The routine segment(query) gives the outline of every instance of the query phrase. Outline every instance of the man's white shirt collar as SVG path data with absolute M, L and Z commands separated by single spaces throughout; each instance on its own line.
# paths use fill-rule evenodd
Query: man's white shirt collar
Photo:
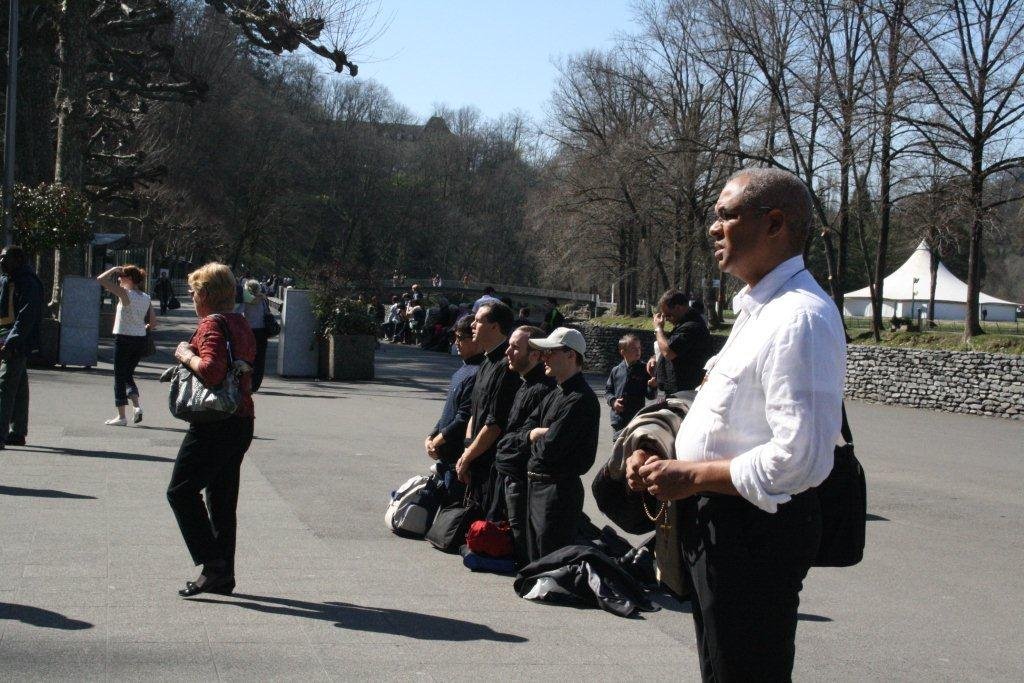
M 805 268 L 804 260 L 802 255 L 796 255 L 779 264 L 763 278 L 752 288 L 748 285 L 742 288 L 735 296 L 733 300 L 733 309 L 736 314 L 746 311 L 748 316 L 755 317 L 762 307 L 773 298 L 780 288 L 793 276 Z

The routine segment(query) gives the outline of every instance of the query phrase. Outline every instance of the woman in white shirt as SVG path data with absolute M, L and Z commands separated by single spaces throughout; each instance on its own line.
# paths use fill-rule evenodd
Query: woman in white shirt
M 147 332 L 156 328 L 155 314 L 152 309 L 150 296 L 141 290 L 145 279 L 145 272 L 136 265 L 111 268 L 97 277 L 101 285 L 116 296 L 118 300 L 113 330 L 115 340 L 114 349 L 114 402 L 119 416 L 104 421 L 108 426 L 126 426 L 126 407 L 130 399 L 134 408 L 133 423 L 142 422 L 143 415 L 138 388 L 134 380 L 134 371 L 145 354 L 147 346 Z
M 264 377 L 268 336 L 265 327 L 265 316 L 270 310 L 267 298 L 257 280 L 249 279 L 244 282 L 243 289 L 243 300 L 240 311 L 249 323 L 256 340 L 256 355 L 253 367 L 252 382 L 252 393 L 258 392 Z

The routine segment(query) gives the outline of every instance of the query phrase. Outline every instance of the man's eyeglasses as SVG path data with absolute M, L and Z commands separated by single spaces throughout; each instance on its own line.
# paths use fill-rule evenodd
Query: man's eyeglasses
M 546 357 L 551 355 L 558 351 L 564 351 L 568 350 L 568 347 L 557 347 L 553 348 L 541 349 L 540 352 L 542 357 Z

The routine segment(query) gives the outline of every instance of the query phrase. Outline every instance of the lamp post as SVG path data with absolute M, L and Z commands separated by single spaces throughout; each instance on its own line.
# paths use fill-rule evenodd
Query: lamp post
M 910 319 L 912 325 L 915 318 L 914 310 L 916 293 L 916 286 L 919 281 L 919 278 L 915 277 L 912 280 L 912 293 L 910 311 Z
M 7 247 L 12 244 L 13 226 L 13 200 L 15 153 L 16 103 L 18 59 L 18 38 L 19 0 L 9 0 L 8 65 L 5 120 L 4 178 L 3 185 L 4 243 Z

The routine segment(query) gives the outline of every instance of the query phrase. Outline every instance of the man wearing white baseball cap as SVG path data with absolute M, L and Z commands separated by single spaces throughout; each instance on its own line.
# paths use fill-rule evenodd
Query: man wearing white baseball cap
M 547 395 L 522 428 L 530 433 L 531 455 L 527 465 L 528 535 L 529 558 L 531 562 L 574 542 L 584 500 L 584 491 L 581 478 L 592 466 L 596 457 L 600 416 L 600 402 L 582 374 L 586 344 L 581 332 L 560 326 L 544 339 L 530 339 L 530 346 L 540 350 L 546 374 L 556 380 L 558 386 Z

